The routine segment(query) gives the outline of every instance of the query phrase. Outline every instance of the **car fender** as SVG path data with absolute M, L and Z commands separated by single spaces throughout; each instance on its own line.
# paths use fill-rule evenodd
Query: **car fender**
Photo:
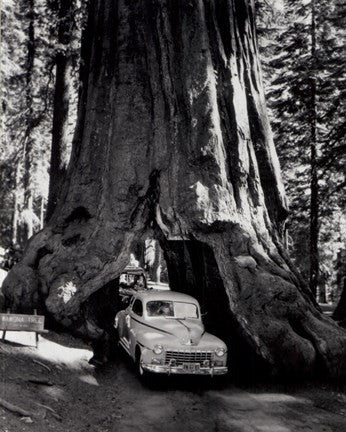
M 137 350 L 139 347 L 141 353 L 141 357 L 144 362 L 150 361 L 152 357 L 153 353 L 152 349 L 144 345 L 137 341 L 136 346 L 136 348 Z M 135 354 L 136 352 L 137 351 L 135 349 Z M 135 361 L 135 356 L 134 359 Z
M 200 344 L 207 344 L 216 348 L 221 347 L 225 349 L 227 353 L 227 345 L 219 338 L 211 333 L 205 332 L 202 336 L 200 342 Z
M 141 331 L 141 330 L 136 332 L 136 342 L 141 348 L 145 348 L 151 350 L 152 350 L 153 347 L 148 340 L 148 339 L 145 334 L 145 331 Z
M 132 334 L 134 338 L 134 344 L 132 344 L 136 347 L 134 348 L 133 353 L 135 356 L 135 349 L 137 346 L 141 349 L 142 353 L 144 351 L 148 351 L 152 352 L 152 350 L 155 344 L 151 343 L 147 335 L 147 330 L 144 328 L 136 328 L 133 332 Z

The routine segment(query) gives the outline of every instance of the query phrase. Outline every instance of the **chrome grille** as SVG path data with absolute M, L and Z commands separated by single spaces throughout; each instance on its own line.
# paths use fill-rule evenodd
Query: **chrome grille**
M 170 363 L 170 360 L 175 359 L 177 365 L 181 365 L 184 363 L 198 363 L 202 365 L 203 361 L 207 360 L 212 361 L 213 351 L 191 351 L 179 350 L 175 351 L 167 350 L 165 358 L 165 363 L 168 364 Z

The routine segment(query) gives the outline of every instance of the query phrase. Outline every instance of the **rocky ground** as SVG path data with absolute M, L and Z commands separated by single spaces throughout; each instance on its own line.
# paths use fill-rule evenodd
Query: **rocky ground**
M 87 363 L 92 354 L 88 346 L 70 336 L 51 333 L 42 337 L 38 349 L 34 348 L 34 335 L 29 333 L 8 333 L 9 343 L 0 342 L 0 432 L 83 432 L 128 432 L 141 431 L 152 432 L 164 430 L 168 432 L 211 431 L 226 432 L 298 432 L 302 431 L 325 432 L 346 432 L 346 395 L 344 391 L 321 385 L 298 386 L 294 385 L 236 386 L 230 381 L 215 381 L 208 379 L 183 379 L 169 378 L 144 384 L 138 380 L 132 366 L 123 355 L 100 371 Z

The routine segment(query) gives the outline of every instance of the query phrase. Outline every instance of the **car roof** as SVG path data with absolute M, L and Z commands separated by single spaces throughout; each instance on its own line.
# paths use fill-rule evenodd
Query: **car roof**
M 126 273 L 139 274 L 145 273 L 144 269 L 140 267 L 132 266 L 126 266 L 123 271 L 122 274 Z
M 198 303 L 198 301 L 193 297 L 189 295 L 175 291 L 167 290 L 157 290 L 153 289 L 151 290 L 139 291 L 135 294 L 136 298 L 139 298 L 146 302 L 148 301 L 161 300 L 182 301 L 187 302 Z

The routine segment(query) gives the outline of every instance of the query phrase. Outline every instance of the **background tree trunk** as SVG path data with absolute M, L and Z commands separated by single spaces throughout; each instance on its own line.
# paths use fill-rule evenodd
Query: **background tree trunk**
M 43 229 L 45 217 L 45 201 L 46 201 L 44 197 L 42 195 L 40 202 L 40 217 L 39 222 L 40 220 L 40 229 Z
M 246 372 L 264 370 L 271 374 L 327 374 L 338 377 L 345 373 L 346 333 L 317 309 L 310 291 L 300 280 L 282 247 L 280 234 L 287 211 L 279 166 L 266 113 L 255 35 L 253 3 L 246 0 L 136 1 L 96 0 L 90 4 L 88 25 L 82 41 L 82 75 L 83 83 L 78 120 L 71 160 L 59 203 L 47 226 L 33 238 L 20 265 L 6 279 L 3 290 L 8 304 L 17 304 L 26 289 L 22 275 L 27 271 L 37 282 L 30 285 L 31 299 L 44 299 L 47 310 L 54 319 L 65 327 L 93 338 L 101 337 L 88 300 L 99 290 L 98 303 L 107 300 L 105 285 L 117 277 L 128 262 L 131 245 L 149 230 L 153 230 L 165 253 L 172 288 L 195 294 L 210 317 L 208 327 L 224 338 L 230 348 L 231 367 L 245 367 Z
M 33 82 L 34 64 L 36 48 L 35 37 L 35 4 L 34 0 L 27 0 L 28 35 L 27 44 L 26 81 L 26 129 L 25 136 L 24 159 L 24 177 L 23 181 L 24 191 L 25 227 L 25 231 L 24 242 L 28 240 L 33 234 L 33 205 L 32 182 L 33 143 L 33 129 L 34 114 L 33 107 L 34 100 L 33 89 Z
M 161 282 L 162 262 L 162 256 L 161 249 L 156 239 L 151 238 L 146 240 L 145 241 L 145 266 L 147 270 L 149 278 L 151 281 L 159 283 Z
M 311 193 L 310 200 L 310 288 L 314 296 L 317 297 L 317 289 L 319 278 L 319 253 L 318 248 L 319 226 L 319 198 L 318 175 L 317 146 L 317 123 L 316 100 L 317 92 L 316 69 L 317 65 L 316 56 L 316 45 L 315 2 L 312 0 L 311 5 L 311 48 L 312 70 L 310 89 L 311 98 L 310 113 L 310 122 L 311 126 L 310 139 L 310 164 L 311 170 L 310 193 Z
M 19 217 L 18 202 L 19 186 L 20 178 L 21 158 L 17 158 L 19 159 L 16 162 L 16 169 L 15 180 L 13 196 L 13 209 L 12 224 L 11 241 L 12 245 L 14 245 L 18 243 L 18 215 Z

